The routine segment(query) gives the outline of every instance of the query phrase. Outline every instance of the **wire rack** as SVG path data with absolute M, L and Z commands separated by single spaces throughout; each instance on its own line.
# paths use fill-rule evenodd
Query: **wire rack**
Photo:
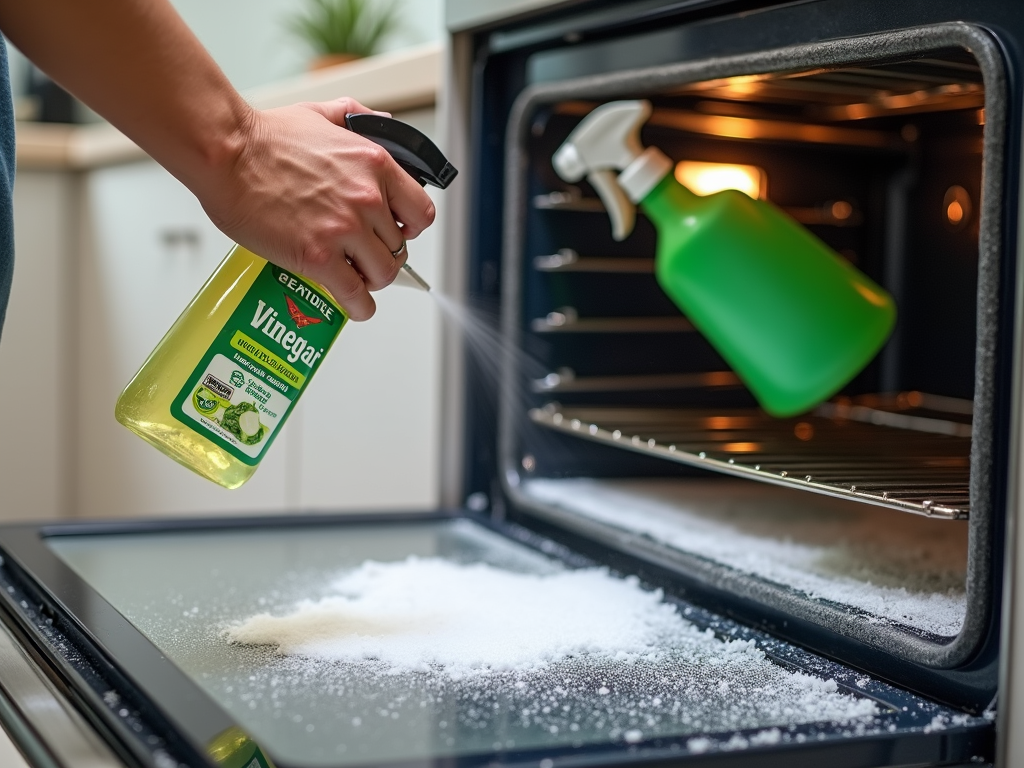
M 933 413 L 902 413 L 883 407 L 830 402 L 813 414 L 793 419 L 774 419 L 757 410 L 710 411 L 666 408 L 566 407 L 554 403 L 530 412 L 531 421 L 561 432 L 671 461 L 827 495 L 861 501 L 938 519 L 967 519 L 970 511 L 970 425 L 954 418 L 939 418 Z

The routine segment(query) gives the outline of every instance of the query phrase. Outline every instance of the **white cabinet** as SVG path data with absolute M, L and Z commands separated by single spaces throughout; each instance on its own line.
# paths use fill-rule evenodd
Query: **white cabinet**
M 238 491 L 227 491 L 177 465 L 117 423 L 112 416 L 116 399 L 135 372 L 229 249 L 231 242 L 210 223 L 198 202 L 188 190 L 153 161 L 144 161 L 89 171 L 82 179 L 77 292 L 78 381 L 76 406 L 78 447 L 74 501 L 77 515 L 92 517 L 117 517 L 152 514 L 279 510 L 285 508 L 285 457 L 289 435 L 284 433 L 251 482 Z
M 378 307 L 375 317 L 364 323 L 350 323 L 344 330 L 288 425 L 302 434 L 295 444 L 301 446 L 291 478 L 297 483 L 295 505 L 305 509 L 394 509 L 435 508 L 440 502 L 441 317 L 429 293 L 394 285 L 375 295 Z M 437 224 L 409 243 L 409 262 L 431 285 L 440 285 L 441 233 Z M 435 133 L 434 110 L 395 115 L 430 135 Z M 439 210 L 446 193 L 428 188 Z
M 238 491 L 225 490 L 179 466 L 118 424 L 112 414 L 120 391 L 232 245 L 212 224 L 190 192 L 154 162 L 146 160 L 76 172 L 20 172 L 17 181 L 17 268 L 9 318 L 0 347 L 0 363 L 10 374 L 0 377 L 0 402 L 8 403 L 0 445 L 0 518 L 78 516 L 96 517 L 316 510 L 409 509 L 435 507 L 439 500 L 440 317 L 429 294 L 396 286 L 377 294 L 378 312 L 370 322 L 348 325 L 253 478 Z M 428 281 L 439 283 L 437 228 L 410 242 L 410 261 Z M 433 134 L 433 109 L 397 115 Z

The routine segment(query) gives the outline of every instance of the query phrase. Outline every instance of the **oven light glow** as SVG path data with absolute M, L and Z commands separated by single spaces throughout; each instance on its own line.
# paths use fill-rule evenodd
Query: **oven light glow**
M 730 442 L 721 444 L 720 448 L 723 452 L 730 453 L 757 453 L 762 451 L 762 444 L 754 442 Z
M 748 417 L 740 416 L 713 416 L 703 419 L 703 428 L 710 430 L 723 430 L 746 429 L 754 426 L 754 420 Z
M 841 200 L 833 203 L 831 207 L 832 217 L 838 221 L 844 221 L 850 218 L 853 212 L 853 207 L 849 202 Z
M 962 204 L 955 200 L 954 200 L 947 205 L 947 217 L 950 223 L 954 225 L 959 224 L 962 220 L 964 216 L 963 208 Z
M 947 189 L 943 202 L 945 216 L 947 225 L 953 229 L 961 229 L 968 223 L 972 210 L 971 197 L 964 187 L 956 184 Z
M 767 182 L 765 172 L 757 166 L 702 162 L 683 160 L 676 165 L 675 176 L 680 183 L 698 195 L 705 196 L 728 189 L 738 190 L 755 199 L 765 199 Z
M 812 423 L 808 422 L 798 422 L 794 428 L 794 433 L 797 438 L 802 441 L 808 441 L 812 439 L 814 435 L 814 427 Z

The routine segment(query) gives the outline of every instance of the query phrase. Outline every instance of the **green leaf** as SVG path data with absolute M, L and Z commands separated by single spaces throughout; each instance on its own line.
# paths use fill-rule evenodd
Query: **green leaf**
M 317 54 L 335 54 L 346 53 L 358 56 L 367 56 L 374 53 L 383 39 L 399 27 L 399 0 L 306 0 L 305 12 L 287 19 L 287 26 L 295 35 L 304 40 Z

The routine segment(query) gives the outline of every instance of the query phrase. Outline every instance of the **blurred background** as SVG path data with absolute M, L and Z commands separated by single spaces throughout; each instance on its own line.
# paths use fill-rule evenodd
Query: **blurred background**
M 112 127 L 71 99 L 8 45 L 18 121 L 18 171 L 15 194 L 16 256 L 14 288 L 0 346 L 0 400 L 8 404 L 0 424 L 0 520 L 260 512 L 431 508 L 439 505 L 440 379 L 440 319 L 429 295 L 396 286 L 377 294 L 378 313 L 369 323 L 348 325 L 252 480 L 237 491 L 226 491 L 180 467 L 117 424 L 112 416 L 116 397 L 232 245 L 211 223 L 191 193 Z M 443 0 L 172 0 L 234 84 L 259 108 L 350 95 L 375 108 L 387 110 L 438 139 L 434 105 L 441 77 Z M 432 284 L 440 279 L 439 227 L 434 227 L 410 245 L 410 263 Z M 364 26 L 354 30 L 341 28 L 354 11 Z
M 315 55 L 307 41 L 292 31 L 291 21 L 297 16 L 308 15 L 314 4 L 299 0 L 170 0 L 176 9 L 219 64 L 236 88 L 245 90 L 290 77 L 305 71 Z M 394 30 L 383 36 L 374 52 L 383 53 L 441 40 L 444 31 L 443 0 L 401 0 L 393 4 L 378 0 L 364 0 L 371 16 L 392 5 L 396 10 L 396 22 Z M 14 47 L 8 44 L 14 93 L 24 93 L 28 76 L 28 63 Z

